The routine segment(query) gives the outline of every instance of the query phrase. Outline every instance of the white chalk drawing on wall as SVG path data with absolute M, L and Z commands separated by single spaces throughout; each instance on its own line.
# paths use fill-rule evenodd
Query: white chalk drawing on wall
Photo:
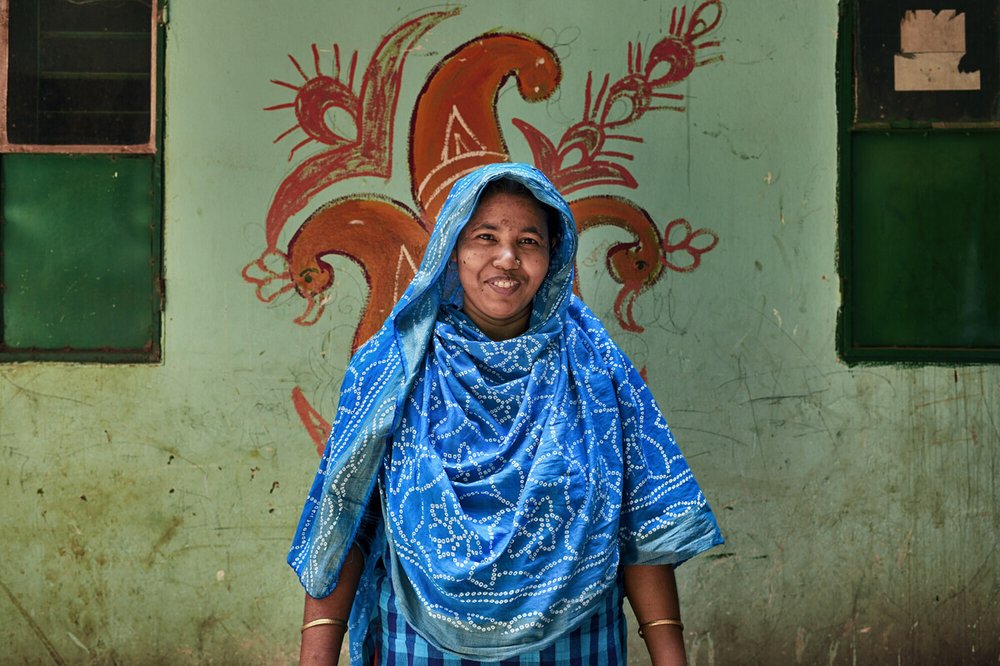
M 935 91 L 980 90 L 980 71 L 962 72 L 959 68 L 960 62 L 966 51 L 966 15 L 953 9 L 945 9 L 938 12 L 930 10 L 918 10 L 906 11 L 900 23 L 900 53 L 894 56 L 894 86 L 896 91 Z

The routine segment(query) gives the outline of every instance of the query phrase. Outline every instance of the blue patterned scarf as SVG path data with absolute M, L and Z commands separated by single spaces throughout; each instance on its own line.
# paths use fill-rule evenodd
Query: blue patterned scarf
M 475 659 L 498 659 L 541 649 L 582 622 L 604 598 L 623 564 L 677 564 L 722 541 L 718 527 L 645 382 L 587 307 L 572 294 L 576 230 L 568 205 L 540 172 L 528 165 L 498 164 L 481 168 L 457 182 L 444 205 L 418 273 L 380 331 L 355 354 L 347 370 L 332 431 L 287 559 L 313 597 L 329 595 L 373 493 L 378 485 L 384 514 L 374 553 L 387 542 L 396 602 L 412 627 L 440 648 Z M 535 297 L 528 332 L 506 341 L 490 341 L 461 311 L 461 289 L 449 256 L 486 183 L 502 176 L 523 182 L 539 200 L 558 211 L 562 226 L 547 276 Z M 373 609 L 372 556 L 368 561 L 351 615 L 352 663 L 358 663 Z

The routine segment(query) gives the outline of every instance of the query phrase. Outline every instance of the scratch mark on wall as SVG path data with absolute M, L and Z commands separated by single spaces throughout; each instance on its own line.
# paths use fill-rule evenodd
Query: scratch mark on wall
M 90 649 L 71 632 L 67 631 L 67 635 L 71 640 L 88 654 L 90 654 Z
M 41 398 L 66 401 L 81 405 L 92 406 L 84 401 L 69 397 L 52 394 L 48 394 L 33 390 L 16 383 L 7 376 L 0 376 L 4 380 L 16 388 L 18 392 L 24 394 L 32 399 L 36 399 Z
M 836 661 L 837 654 L 839 650 L 839 640 L 836 640 L 830 645 L 828 653 L 829 659 L 828 663 L 832 666 Z
M 909 530 L 901 543 L 897 553 L 896 563 L 897 569 L 901 571 L 905 562 L 907 556 L 909 552 L 910 545 L 912 541 L 913 531 Z
M 795 643 L 795 659 L 796 663 L 802 663 L 806 647 L 808 643 L 809 637 L 808 633 L 804 627 L 801 626 L 797 628 Z
M 28 624 L 32 631 L 47 650 L 53 662 L 61 666 L 65 666 L 66 662 L 59 653 L 40 627 L 27 610 L 18 600 L 7 585 L 0 579 L 0 588 L 2 588 L 12 603 Z
M 713 666 L 716 662 L 714 647 L 714 642 L 711 636 L 710 632 L 705 632 L 703 635 L 694 637 L 690 642 L 690 654 L 689 662 L 690 666 L 697 666 L 701 653 L 702 643 L 706 644 L 707 652 L 706 658 L 708 666 Z
M 917 410 L 932 406 L 950 403 L 960 402 L 964 403 L 971 402 L 971 398 L 976 396 L 971 396 L 968 394 L 961 394 L 959 395 L 955 395 L 937 400 L 928 401 L 920 403 L 914 405 L 914 409 Z
M 750 446 L 747 442 L 724 432 L 719 432 L 706 429 L 678 425 L 671 428 L 676 432 L 688 432 L 697 433 L 714 436 L 741 446 Z M 678 413 L 689 410 L 674 410 Z M 691 458 L 690 454 L 687 458 Z
M 20 464 L 18 468 L 19 473 L 18 478 L 19 487 L 23 493 L 25 490 L 25 480 L 27 477 L 25 469 L 30 457 L 22 453 L 18 449 L 8 446 L 3 449 L 4 456 L 8 458 L 20 457 Z M 37 492 L 40 495 L 44 495 L 44 492 Z M 39 488 L 39 491 L 43 490 Z
M 827 391 L 827 388 L 813 390 L 807 393 L 789 394 L 782 394 L 766 395 L 753 397 L 740 403 L 741 405 L 753 402 L 768 402 L 772 404 L 776 404 L 785 400 L 806 400 L 814 397 Z
M 145 562 L 148 567 L 152 566 L 155 560 L 156 556 L 164 546 L 170 542 L 176 535 L 180 526 L 183 522 L 183 518 L 179 516 L 174 516 L 167 527 L 152 548 Z

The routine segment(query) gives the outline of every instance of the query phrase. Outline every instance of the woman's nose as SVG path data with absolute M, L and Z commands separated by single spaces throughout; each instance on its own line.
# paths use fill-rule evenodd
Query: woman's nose
M 506 270 L 510 270 L 516 267 L 520 262 L 517 257 L 514 247 L 503 245 L 497 248 L 497 253 L 494 259 L 494 266 Z

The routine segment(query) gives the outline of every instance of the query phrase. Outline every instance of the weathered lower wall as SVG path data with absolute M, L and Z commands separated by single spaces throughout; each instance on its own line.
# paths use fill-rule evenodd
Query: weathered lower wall
M 156 366 L 9 365 L 0 368 L 0 660 L 9 663 L 290 663 L 296 658 L 301 591 L 283 558 L 318 456 L 296 409 L 295 390 L 328 421 L 365 295 L 363 273 L 346 258 L 333 259 L 337 283 L 313 325 L 299 325 L 306 303 L 293 289 L 265 303 L 243 272 L 273 238 L 283 251 L 311 212 L 335 197 L 379 192 L 415 208 L 409 147 L 411 115 L 423 84 L 451 51 L 491 30 L 516 31 L 553 48 L 563 73 L 550 99 L 529 105 L 508 82 L 497 99 L 501 128 L 513 159 L 531 161 L 531 148 L 511 118 L 527 120 L 554 141 L 583 116 L 587 73 L 593 71 L 594 95 L 605 72 L 615 81 L 627 75 L 629 40 L 651 46 L 670 32 L 672 2 L 630 0 L 622 5 L 529 2 L 471 3 L 429 30 L 405 50 L 389 158 L 391 177 L 350 177 L 310 194 L 282 228 L 267 223 L 268 208 L 302 162 L 330 147 L 315 141 L 288 155 L 303 131 L 272 141 L 297 123 L 292 109 L 261 110 L 293 101 L 297 87 L 317 77 L 310 45 L 319 44 L 321 72 L 333 72 L 332 44 L 339 44 L 345 84 L 351 52 L 359 52 L 353 91 L 359 92 L 367 63 L 384 34 L 430 11 L 411 1 L 362 10 L 329 1 L 172 0 L 167 47 L 164 363 Z M 580 265 L 583 294 L 646 373 L 726 533 L 727 543 L 678 570 L 691 664 L 860 663 L 995 663 L 1000 655 L 997 480 L 1000 476 L 1000 372 L 994 367 L 846 367 L 834 354 L 838 307 L 834 66 L 836 2 L 729 1 L 723 21 L 699 41 L 698 60 L 720 55 L 665 91 L 686 99 L 650 98 L 654 104 L 685 106 L 685 111 L 653 110 L 613 132 L 644 140 L 608 142 L 637 180 L 635 189 L 594 183 L 573 195 L 613 194 L 646 210 L 659 232 L 681 216 L 719 239 L 690 273 L 665 269 L 634 301 L 635 332 L 615 301 L 624 286 L 610 274 L 604 258 L 615 243 L 634 240 L 635 230 L 602 228 L 584 232 Z M 446 105 L 440 105 L 428 127 L 444 128 Z M 632 662 L 645 663 L 641 646 L 633 641 Z

